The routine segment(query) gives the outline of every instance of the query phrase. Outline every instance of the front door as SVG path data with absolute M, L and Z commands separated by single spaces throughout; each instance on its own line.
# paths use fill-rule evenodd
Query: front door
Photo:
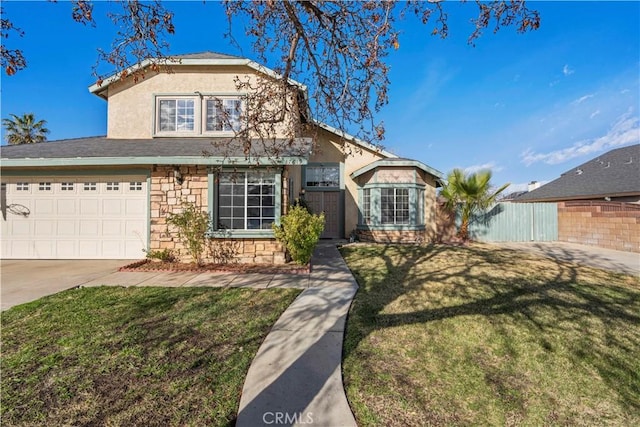
M 325 218 L 325 228 L 320 238 L 340 238 L 339 220 L 340 204 L 340 191 L 332 191 L 320 192 L 314 191 L 312 192 L 307 192 L 305 199 L 312 212 L 316 214 L 324 212 Z

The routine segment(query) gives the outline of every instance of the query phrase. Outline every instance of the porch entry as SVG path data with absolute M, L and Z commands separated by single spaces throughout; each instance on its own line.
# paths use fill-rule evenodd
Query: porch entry
M 325 217 L 325 227 L 321 238 L 340 238 L 339 216 L 340 208 L 340 191 L 307 191 L 305 198 L 308 205 L 314 214 L 318 214 L 324 211 Z

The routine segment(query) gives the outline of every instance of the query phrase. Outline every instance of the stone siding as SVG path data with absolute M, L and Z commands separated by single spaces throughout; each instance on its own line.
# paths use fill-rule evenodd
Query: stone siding
M 174 166 L 156 166 L 151 173 L 150 206 L 150 250 L 170 249 L 179 255 L 182 261 L 191 261 L 175 230 L 168 226 L 166 218 L 169 213 L 179 213 L 183 202 L 193 203 L 204 211 L 208 211 L 208 171 L 206 166 L 181 166 L 179 169 L 183 179 L 182 185 L 175 181 Z M 227 262 L 281 264 L 285 262 L 285 251 L 282 245 L 274 239 L 263 238 L 257 239 L 241 239 L 213 238 L 208 240 L 205 262 Z
M 559 202 L 558 207 L 558 237 L 560 241 L 582 244 L 624 251 L 640 252 L 640 206 L 632 204 L 615 202 Z

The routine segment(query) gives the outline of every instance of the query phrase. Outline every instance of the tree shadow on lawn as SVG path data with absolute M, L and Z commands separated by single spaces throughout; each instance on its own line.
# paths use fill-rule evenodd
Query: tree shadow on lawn
M 554 344 L 549 338 L 559 335 L 575 340 L 570 348 L 573 363 L 595 368 L 610 389 L 616 392 L 623 407 L 635 411 L 640 410 L 640 372 L 632 354 L 638 354 L 640 347 L 640 289 L 610 283 L 611 274 L 601 270 L 582 267 L 571 263 L 572 258 L 569 252 L 562 254 L 562 260 L 547 260 L 524 252 L 477 245 L 465 247 L 388 245 L 359 248 L 344 248 L 343 253 L 348 260 L 352 250 L 365 260 L 361 266 L 355 257 L 349 261 L 360 287 L 352 306 L 344 349 L 345 359 L 368 336 L 378 330 L 426 323 L 463 316 L 480 316 L 488 319 L 499 333 L 509 335 L 508 331 L 501 327 L 505 322 L 492 322 L 497 317 L 507 317 L 509 321 L 533 331 L 543 349 L 552 353 Z M 403 310 L 396 305 L 390 313 L 387 306 L 402 299 Z

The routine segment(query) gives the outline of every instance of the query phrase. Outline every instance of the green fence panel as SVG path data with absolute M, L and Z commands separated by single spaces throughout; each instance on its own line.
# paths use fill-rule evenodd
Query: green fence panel
M 498 203 L 484 213 L 475 216 L 470 220 L 469 231 L 470 237 L 475 240 L 493 242 L 558 241 L 558 216 L 556 203 Z

